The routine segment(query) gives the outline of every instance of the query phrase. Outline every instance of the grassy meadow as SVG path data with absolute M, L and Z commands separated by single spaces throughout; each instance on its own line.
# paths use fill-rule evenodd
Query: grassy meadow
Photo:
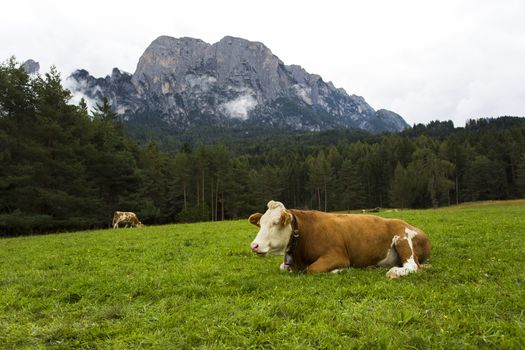
M 259 258 L 250 252 L 249 245 L 257 230 L 245 220 L 225 222 L 169 225 L 133 229 L 105 230 L 0 239 L 0 349 L 140 349 L 239 348 L 273 349 L 327 349 L 348 348 L 437 349 L 525 348 L 525 201 L 509 201 L 472 204 L 436 210 L 413 210 L 379 214 L 404 219 L 426 231 L 433 244 L 431 267 L 420 273 L 394 280 L 385 278 L 386 268 L 348 269 L 339 274 L 308 275 L 280 272 L 278 267 L 283 257 Z

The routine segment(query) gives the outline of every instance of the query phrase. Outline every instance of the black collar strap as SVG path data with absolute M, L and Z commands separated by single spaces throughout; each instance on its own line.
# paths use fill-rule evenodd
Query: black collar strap
M 291 224 L 292 228 L 292 238 L 298 238 L 299 236 L 299 230 L 297 220 L 294 214 L 292 213 L 289 214 L 292 216 Z
M 292 218 L 291 223 L 292 231 L 291 236 L 285 251 L 285 256 L 284 261 L 285 265 L 288 265 L 288 267 L 292 267 L 294 265 L 293 256 L 298 243 L 299 235 L 299 230 L 297 220 L 295 216 L 291 213 Z

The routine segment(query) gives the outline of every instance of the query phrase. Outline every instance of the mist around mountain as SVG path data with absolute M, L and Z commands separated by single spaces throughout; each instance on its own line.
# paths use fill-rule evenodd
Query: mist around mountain
M 114 68 L 111 74 L 103 78 L 96 78 L 83 69 L 76 70 L 66 79 L 65 84 L 73 93 L 76 99 L 85 98 L 89 106 L 93 106 L 105 96 L 109 98 L 120 119 L 133 128 L 158 127 L 166 132 L 178 132 L 206 128 L 258 129 L 314 131 L 354 128 L 375 132 L 389 131 L 396 132 L 406 129 L 408 125 L 400 115 L 383 109 L 376 111 L 360 96 L 348 94 L 345 90 L 323 80 L 321 76 L 309 73 L 298 65 L 286 65 L 263 44 L 229 36 L 211 45 L 199 39 L 162 36 L 153 41 L 140 58 L 133 75 Z

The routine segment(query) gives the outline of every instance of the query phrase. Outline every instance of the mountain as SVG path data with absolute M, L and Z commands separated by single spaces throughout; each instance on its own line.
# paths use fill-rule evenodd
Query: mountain
M 111 101 L 114 109 L 126 121 L 137 124 L 159 123 L 174 130 L 185 130 L 201 126 L 223 126 L 257 127 L 316 131 L 343 128 L 358 128 L 370 131 L 401 131 L 409 126 L 397 113 L 385 110 L 376 111 L 360 96 L 350 95 L 343 89 L 337 88 L 330 82 L 326 82 L 318 75 L 309 73 L 298 65 L 286 65 L 263 44 L 229 36 L 214 44 L 209 44 L 199 39 L 162 36 L 152 42 L 142 55 L 133 74 L 125 73 L 114 67 L 111 75 L 104 78 L 95 78 L 85 70 L 76 70 L 68 79 L 68 86 L 76 93 L 80 93 L 89 99 L 99 100 L 106 95 Z
M 28 74 L 37 74 L 39 71 L 40 67 L 39 62 L 37 62 L 32 59 L 27 59 L 22 65 L 22 66 Z

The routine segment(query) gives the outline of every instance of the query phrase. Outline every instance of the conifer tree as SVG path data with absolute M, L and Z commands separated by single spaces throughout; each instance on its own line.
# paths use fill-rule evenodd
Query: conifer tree
M 350 159 L 345 159 L 342 164 L 340 174 L 341 190 L 342 202 L 346 210 L 362 208 L 366 205 L 366 197 L 365 188 L 362 177 L 356 164 L 354 164 Z
M 518 188 L 519 194 L 523 199 L 525 196 L 525 153 L 523 153 L 517 166 L 517 178 L 516 183 Z
M 401 163 L 398 163 L 395 169 L 394 176 L 390 192 L 391 200 L 392 205 L 397 207 L 404 208 L 410 208 L 413 204 L 413 195 L 414 191 L 413 180 L 412 176 L 410 176 L 409 171 L 402 166 Z
M 117 121 L 118 114 L 112 110 L 112 107 L 110 102 L 107 96 L 104 96 L 101 102 L 102 103 L 96 103 L 96 105 L 92 113 L 94 117 L 94 118 L 99 119 L 106 122 L 110 122 L 112 123 Z

